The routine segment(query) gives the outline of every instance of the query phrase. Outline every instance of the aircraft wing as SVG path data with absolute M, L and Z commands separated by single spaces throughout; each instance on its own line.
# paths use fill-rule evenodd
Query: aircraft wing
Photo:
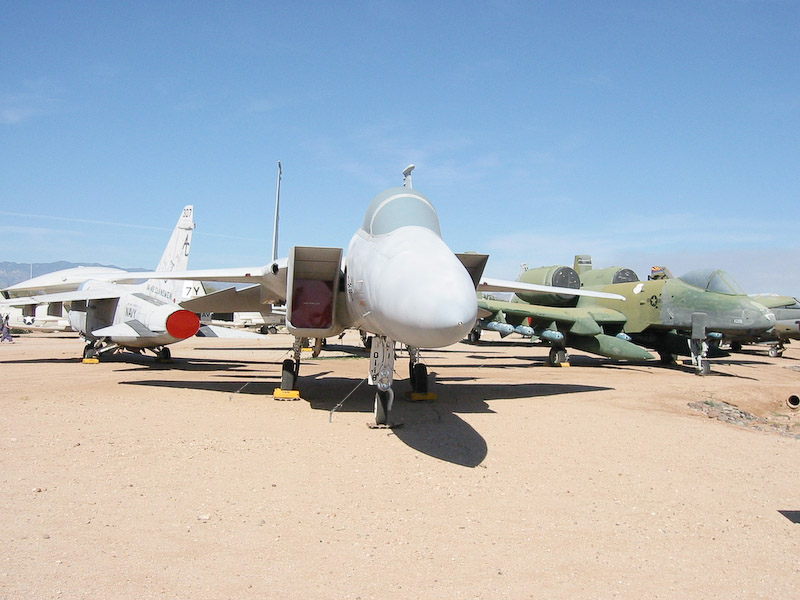
M 261 339 L 266 340 L 269 336 L 253 332 L 245 331 L 238 329 L 233 329 L 212 325 L 202 325 L 196 335 L 200 337 L 234 338 L 235 339 Z
M 0 301 L 0 306 L 13 306 L 18 307 L 22 306 L 64 302 L 93 300 L 112 299 L 119 298 L 119 294 L 115 294 L 109 290 L 101 290 L 77 290 L 76 291 L 18 297 Z
M 794 306 L 798 301 L 796 298 L 774 294 L 751 294 L 750 297 L 754 300 L 770 309 Z
M 143 279 L 172 280 L 189 280 L 234 283 L 257 284 L 260 297 L 259 304 L 278 304 L 286 302 L 286 289 L 288 260 L 283 258 L 269 265 L 257 267 L 160 272 L 156 271 L 136 273 Z M 239 311 L 238 307 L 232 310 L 231 305 L 221 305 L 220 310 L 213 311 L 199 310 L 194 307 L 199 306 L 201 298 L 197 298 L 198 304 L 194 305 L 187 304 L 195 299 L 180 304 L 186 308 L 200 312 L 224 312 Z M 212 297 L 216 294 L 208 294 L 205 298 Z M 97 279 L 107 279 L 104 275 Z M 231 300 L 235 297 L 231 295 L 227 300 Z M 248 309 L 257 311 L 261 309 Z M 216 301 L 220 301 L 219 296 Z
M 612 299 L 624 301 L 625 297 L 621 295 L 610 293 L 584 289 L 577 289 L 525 283 L 516 281 L 511 281 L 488 278 L 480 278 L 476 291 L 517 292 L 540 292 L 593 297 L 598 298 Z
M 620 325 L 626 323 L 626 317 L 621 312 L 605 308 L 553 307 L 520 303 L 478 299 L 479 310 L 494 315 L 501 313 L 519 318 L 529 318 L 533 328 L 552 329 L 555 324 L 561 325 L 557 328 L 568 333 L 567 345 L 588 352 L 617 359 L 630 360 L 649 360 L 654 357 L 643 348 L 626 339 L 604 334 L 602 324 Z
M 479 309 L 490 312 L 492 314 L 500 312 L 530 319 L 536 324 L 547 325 L 554 322 L 568 324 L 570 333 L 581 335 L 596 335 L 602 333 L 601 324 L 620 324 L 625 323 L 627 319 L 623 313 L 611 309 L 596 307 L 589 308 L 569 307 L 554 307 L 515 302 L 479 299 L 478 303 Z
M 229 288 L 187 300 L 180 303 L 182 307 L 197 313 L 230 312 L 263 312 L 265 307 L 261 300 L 261 286 L 253 285 L 241 289 Z

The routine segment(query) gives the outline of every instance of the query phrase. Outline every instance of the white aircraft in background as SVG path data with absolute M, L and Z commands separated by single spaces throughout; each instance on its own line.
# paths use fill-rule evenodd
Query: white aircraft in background
M 13 296 L 28 295 L 34 292 L 51 293 L 73 291 L 79 288 L 81 284 L 100 275 L 120 276 L 113 280 L 119 283 L 135 281 L 135 277 L 124 280 L 123 275 L 129 275 L 128 271 L 114 267 L 90 266 L 80 266 L 51 272 L 31 278 L 8 287 L 2 290 L 3 297 L 8 298 Z
M 15 307 L 6 307 L 0 310 L 0 316 L 8 316 L 8 323 L 10 328 L 46 332 L 64 332 L 71 331 L 68 318 L 62 314 L 60 306 L 57 307 L 57 314 L 49 314 L 50 306 L 48 305 L 30 306 L 31 310 L 25 311 L 21 308 Z
M 68 314 L 70 326 L 88 342 L 83 352 L 84 358 L 93 358 L 103 353 L 124 349 L 140 352 L 145 349 L 153 351 L 159 359 L 170 359 L 170 352 L 166 345 L 194 336 L 200 327 L 198 315 L 179 306 L 185 282 L 152 278 L 140 284 L 122 284 L 109 281 L 131 281 L 143 279 L 139 273 L 103 268 L 102 272 L 95 271 L 90 278 L 79 283 L 78 289 L 10 299 L 0 301 L 0 307 L 47 305 L 51 307 L 63 304 Z M 187 269 L 193 229 L 193 206 L 187 205 L 182 211 L 157 268 L 160 273 Z M 24 289 L 42 289 L 49 290 L 78 285 L 77 269 L 69 269 L 70 273 L 59 272 L 32 279 L 12 287 L 17 291 Z
M 358 328 L 372 334 L 370 355 L 369 382 L 377 387 L 374 406 L 376 424 L 387 424 L 393 398 L 392 386 L 396 343 L 407 346 L 412 389 L 420 394 L 427 391 L 427 368 L 420 360 L 419 349 L 445 347 L 462 340 L 474 326 L 477 318 L 476 286 L 483 290 L 501 289 L 594 295 L 623 299 L 619 296 L 547 286 L 481 279 L 488 255 L 454 254 L 442 239 L 436 210 L 426 197 L 411 187 L 412 164 L 404 172 L 404 187 L 392 188 L 380 193 L 369 206 L 361 226 L 353 237 L 343 262 L 341 248 L 294 246 L 288 258 L 276 260 L 263 267 L 204 270 L 169 273 L 147 273 L 152 277 L 257 284 L 243 289 L 227 289 L 183 304 L 193 310 L 202 302 L 204 312 L 233 312 L 267 304 L 286 304 L 286 327 L 294 337 L 294 358 L 283 361 L 281 390 L 294 390 L 299 372 L 301 350 L 306 339 L 315 338 L 318 346 L 325 338 L 337 335 L 347 328 Z

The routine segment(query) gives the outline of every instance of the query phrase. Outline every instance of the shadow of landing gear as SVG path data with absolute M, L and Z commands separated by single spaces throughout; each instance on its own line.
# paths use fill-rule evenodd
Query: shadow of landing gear
M 556 395 L 603 391 L 611 388 L 570 384 L 486 384 L 462 382 L 459 378 L 436 378 L 442 383 L 431 389 L 439 395 L 438 401 L 410 401 L 404 394 L 411 389 L 401 383 L 396 384 L 394 405 L 389 418 L 392 433 L 409 448 L 439 460 L 466 467 L 476 468 L 485 460 L 488 450 L 486 441 L 478 431 L 459 415 L 468 414 L 495 414 L 489 403 L 506 399 L 529 398 L 533 404 L 539 398 Z M 301 395 L 313 410 L 329 413 L 336 408 L 331 419 L 335 422 L 338 413 L 361 413 L 366 417 L 365 422 L 373 417 L 375 387 L 360 384 L 359 380 L 352 378 L 328 377 L 330 371 L 300 377 Z M 241 371 L 222 375 L 220 380 L 186 381 L 154 380 L 121 382 L 122 384 L 212 391 L 229 394 L 234 393 L 262 395 L 271 395 L 278 382 L 274 376 L 266 377 Z M 225 371 L 229 366 L 223 363 L 216 366 L 218 370 Z M 369 434 L 365 424 L 365 435 Z M 341 400 L 350 394 L 346 401 Z

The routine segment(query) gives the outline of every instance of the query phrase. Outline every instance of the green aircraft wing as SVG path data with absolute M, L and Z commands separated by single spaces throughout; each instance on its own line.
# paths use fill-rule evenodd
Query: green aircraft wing
M 580 307 L 557 307 L 479 298 L 477 302 L 481 316 L 487 315 L 500 322 L 519 325 L 528 319 L 536 335 L 547 338 L 547 332 L 558 331 L 564 335 L 564 345 L 608 357 L 629 360 L 648 360 L 654 357 L 644 349 L 621 337 L 605 334 L 606 328 L 620 332 L 627 319 L 624 314 L 616 310 L 600 306 Z

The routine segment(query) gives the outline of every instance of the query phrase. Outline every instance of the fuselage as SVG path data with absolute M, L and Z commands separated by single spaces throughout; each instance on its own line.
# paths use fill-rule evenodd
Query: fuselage
M 774 326 L 774 318 L 767 309 L 743 294 L 727 294 L 700 288 L 678 279 L 655 280 L 614 284 L 602 287 L 603 291 L 619 293 L 627 297 L 627 302 L 614 305 L 604 300 L 581 299 L 580 304 L 584 305 L 594 302 L 613 308 L 625 314 L 627 319 L 624 329 L 626 333 L 633 334 L 651 330 L 692 329 L 692 313 L 704 313 L 706 330 L 725 334 L 730 333 L 765 332 Z
M 136 348 L 151 348 L 173 343 L 192 336 L 198 332 L 199 320 L 195 314 L 178 306 L 147 294 L 148 284 L 132 285 L 120 285 L 97 281 L 88 281 L 80 288 L 88 292 L 99 292 L 106 297 L 81 301 L 70 302 L 68 306 L 70 325 L 88 340 L 107 339 L 123 347 Z M 130 335 L 94 333 L 108 327 L 129 324 Z

